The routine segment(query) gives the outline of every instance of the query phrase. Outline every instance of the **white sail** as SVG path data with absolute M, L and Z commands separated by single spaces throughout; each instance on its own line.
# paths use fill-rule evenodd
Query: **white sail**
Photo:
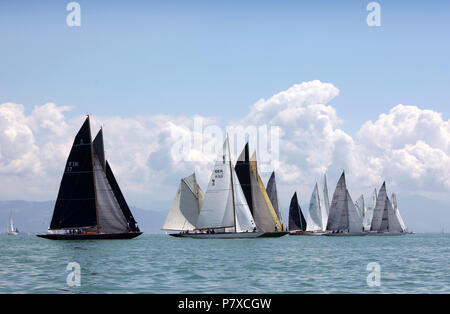
M 372 218 L 370 231 L 381 231 L 382 221 L 384 215 L 385 217 L 384 211 L 385 213 L 386 201 L 387 197 L 386 190 L 385 182 L 384 182 L 378 193 L 376 202 L 375 207 L 373 211 L 373 216 Z
M 203 201 L 203 194 L 196 181 L 195 174 L 193 174 L 185 178 L 181 179 L 176 195 L 162 229 L 165 230 L 178 230 L 182 231 L 195 229 L 199 213 L 199 210 Z
M 355 206 L 349 193 L 347 189 L 347 200 L 348 222 L 348 231 L 352 233 L 356 233 L 364 231 L 363 230 L 363 221 L 362 217 Z
M 336 186 L 336 187 L 331 204 L 328 218 L 327 229 L 333 231 L 338 231 L 348 229 L 348 222 L 347 199 L 347 190 L 345 180 L 345 175 L 343 172 L 342 174 Z
M 402 218 L 398 209 L 396 194 L 394 192 L 392 195 L 392 203 L 394 210 L 394 211 L 401 226 L 403 232 L 406 232 L 407 230 L 406 226 Z
M 13 221 L 12 214 L 11 212 L 9 219 L 9 230 L 7 231 L 12 232 L 14 232 L 15 231 Z
M 366 231 L 370 231 L 371 227 L 372 220 L 373 216 L 374 209 L 376 205 L 377 194 L 377 190 L 375 188 L 374 190 L 371 203 L 366 209 L 363 220 L 364 230 Z
M 233 199 L 232 191 L 230 165 L 230 157 L 227 148 L 228 138 L 223 145 L 223 148 L 218 160 L 216 161 L 208 186 L 203 203 L 201 207 L 197 222 L 196 229 L 223 228 L 235 226 Z
M 252 232 L 256 226 L 245 197 L 243 191 L 236 174 L 233 166 L 232 168 L 233 181 L 234 191 L 235 209 L 236 217 L 236 232 Z
M 357 209 L 359 214 L 361 218 L 364 217 L 366 210 L 364 202 L 364 195 L 361 195 L 358 199 L 355 204 L 356 209 Z
M 328 218 L 330 207 L 329 195 L 328 190 L 327 183 L 326 174 L 324 174 L 324 187 L 323 191 L 324 197 L 323 196 L 325 208 L 326 217 L 327 216 Z
M 319 196 L 318 186 L 316 182 L 316 184 L 312 194 L 309 207 L 309 214 L 307 222 L 307 231 L 323 231 L 323 221 L 321 204 Z
M 391 202 L 390 201 L 388 197 L 386 203 L 387 207 L 388 219 L 388 231 L 392 233 L 397 233 L 402 232 L 404 231 L 398 219 Z

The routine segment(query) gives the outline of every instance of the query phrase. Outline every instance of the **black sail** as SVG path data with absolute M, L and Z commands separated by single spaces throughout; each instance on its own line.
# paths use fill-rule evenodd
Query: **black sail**
M 296 192 L 295 192 L 291 200 L 290 206 L 289 209 L 289 231 L 298 231 L 296 230 L 305 231 L 306 229 L 306 221 L 301 210 L 301 208 L 299 205 Z
M 244 148 L 237 161 L 235 167 L 235 171 L 242 189 L 251 213 L 253 214 L 253 202 L 251 188 L 250 173 L 249 148 L 247 143 Z
M 88 116 L 76 136 L 66 164 L 63 176 L 61 182 L 50 226 L 50 229 L 64 229 L 86 227 L 92 227 L 97 225 L 96 201 L 93 166 L 93 152 L 91 138 L 90 121 Z
M 128 223 L 129 229 L 134 232 L 138 232 L 140 231 L 134 218 L 131 212 L 116 180 L 107 160 L 106 161 L 106 176 L 122 211 Z

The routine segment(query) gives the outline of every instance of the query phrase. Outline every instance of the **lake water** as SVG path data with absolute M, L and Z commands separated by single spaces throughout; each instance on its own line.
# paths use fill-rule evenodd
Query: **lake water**
M 54 241 L 38 238 L 33 235 L 22 235 L 16 236 L 0 235 L 0 293 L 450 293 L 450 234 L 419 234 L 394 237 L 327 237 L 287 236 L 279 238 L 236 240 L 203 240 L 171 237 L 167 235 L 144 235 L 132 240 L 90 241 Z M 74 269 L 65 270 L 70 261 L 80 264 L 80 286 L 69 286 L 66 279 Z M 379 269 L 366 270 L 369 263 L 378 263 Z M 370 283 L 379 281 L 379 286 L 368 285 L 368 276 Z

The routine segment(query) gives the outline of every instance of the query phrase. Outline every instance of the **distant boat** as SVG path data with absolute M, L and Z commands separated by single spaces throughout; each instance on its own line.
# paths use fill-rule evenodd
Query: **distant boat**
M 67 160 L 48 233 L 36 236 L 53 240 L 116 239 L 130 239 L 142 235 L 121 191 L 108 162 L 105 158 L 102 128 L 98 133 L 94 141 L 92 141 L 89 115 L 76 136 L 71 150 Z
M 270 237 L 279 237 L 285 235 L 285 232 L 267 232 L 259 230 L 248 205 L 243 189 L 232 164 L 228 136 L 223 145 L 223 149 L 216 162 L 201 206 L 194 232 L 188 230 L 183 232 L 169 235 L 176 237 L 185 237 L 203 239 L 226 239 L 247 238 Z M 184 203 L 179 207 L 185 207 Z
M 359 236 L 368 234 L 363 231 L 362 218 L 358 212 L 354 204 L 346 186 L 345 173 L 343 172 L 338 182 L 335 190 L 330 208 L 330 211 L 328 219 L 326 236 Z
M 398 218 L 400 216 L 395 211 L 392 204 L 387 195 L 386 190 L 386 185 L 384 181 L 377 196 L 376 205 L 373 212 L 373 216 L 370 230 L 369 235 L 402 235 L 407 233 L 405 228 L 403 228 Z
M 12 211 L 11 211 L 9 219 L 8 232 L 7 230 L 8 235 L 17 235 L 19 234 L 19 230 L 16 228 L 14 228 L 13 218 L 12 215 Z
M 171 231 L 194 231 L 205 195 L 197 183 L 195 173 L 185 178 L 181 179 L 178 189 L 162 230 Z
M 307 223 L 305 219 L 298 201 L 297 195 L 296 191 L 291 199 L 289 210 L 289 224 L 288 228 L 290 236 L 291 235 L 303 235 L 307 229 Z

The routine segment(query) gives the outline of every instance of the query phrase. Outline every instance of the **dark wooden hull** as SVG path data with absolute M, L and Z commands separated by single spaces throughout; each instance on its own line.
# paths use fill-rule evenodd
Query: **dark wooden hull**
M 127 233 L 109 233 L 87 234 L 39 234 L 36 236 L 43 238 L 53 240 L 98 240 L 131 239 L 136 237 L 142 234 L 142 232 L 131 232 Z
M 170 236 L 175 237 L 191 238 L 200 239 L 240 239 L 261 238 L 272 238 L 279 237 L 283 236 L 287 234 L 287 232 L 271 232 L 267 233 L 259 232 L 242 232 L 238 233 L 232 232 L 223 232 L 221 233 L 212 233 L 214 234 L 208 233 L 181 233 L 169 234 Z

